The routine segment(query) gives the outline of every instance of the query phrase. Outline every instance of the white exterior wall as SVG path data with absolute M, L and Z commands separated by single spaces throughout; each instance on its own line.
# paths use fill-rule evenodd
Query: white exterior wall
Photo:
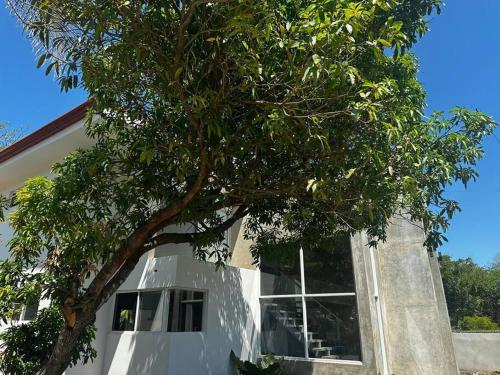
M 231 350 L 244 359 L 256 360 L 259 282 L 257 271 L 228 267 L 216 271 L 212 264 L 198 262 L 188 255 L 177 255 L 156 258 L 146 254 L 130 276 L 118 291 L 130 291 L 160 289 L 194 289 L 206 291 L 202 332 L 166 332 L 167 313 L 166 300 L 163 304 L 163 326 L 161 332 L 115 332 L 111 331 L 115 297 L 110 298 L 97 319 L 98 335 L 96 345 L 105 350 L 98 350 L 98 357 L 94 364 L 68 370 L 67 375 L 89 375 L 93 374 L 114 375 L 151 374 L 174 375 L 180 374 L 193 375 L 226 375 L 233 374 L 228 356 Z

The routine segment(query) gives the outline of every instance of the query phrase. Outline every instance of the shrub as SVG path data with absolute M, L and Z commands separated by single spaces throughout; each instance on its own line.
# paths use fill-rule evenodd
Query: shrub
M 60 330 L 64 323 L 63 315 L 54 307 L 49 307 L 40 311 L 37 315 L 35 319 L 29 322 L 10 327 L 0 334 L 0 373 L 15 375 L 29 375 L 36 374 L 47 360 L 58 337 Z M 84 363 L 94 359 L 98 353 L 91 347 L 91 342 L 95 336 L 95 330 L 93 326 L 89 326 L 79 339 L 73 351 L 71 365 L 75 365 L 80 360 Z M 26 343 L 32 343 L 27 346 Z
M 283 359 L 276 360 L 274 356 L 270 355 L 265 356 L 257 365 L 252 363 L 249 361 L 243 361 L 236 356 L 232 350 L 230 356 L 231 361 L 236 365 L 237 369 L 239 375 L 284 375 L 284 363 Z
M 459 329 L 467 331 L 489 331 L 500 330 L 499 325 L 492 321 L 491 318 L 484 316 L 467 316 L 462 319 L 458 322 Z

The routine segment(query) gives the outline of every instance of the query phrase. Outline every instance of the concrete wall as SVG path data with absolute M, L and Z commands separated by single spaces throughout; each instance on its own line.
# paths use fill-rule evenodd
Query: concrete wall
M 453 343 L 459 368 L 462 370 L 477 371 L 500 371 L 500 333 L 462 333 L 453 332 Z
M 458 372 L 452 344 L 450 323 L 447 316 L 444 295 L 435 258 L 423 247 L 424 237 L 423 230 L 405 218 L 393 218 L 388 230 L 387 242 L 380 244 L 377 253 L 377 258 L 380 289 L 380 297 L 383 315 L 389 374 L 400 375 L 456 375 Z

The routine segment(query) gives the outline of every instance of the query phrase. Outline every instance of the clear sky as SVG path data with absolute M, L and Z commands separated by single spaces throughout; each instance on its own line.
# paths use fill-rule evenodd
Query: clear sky
M 429 109 L 446 110 L 458 105 L 482 110 L 500 121 L 500 0 L 450 0 L 442 14 L 431 18 L 431 31 L 413 48 L 420 60 L 420 78 L 427 90 Z M 23 36 L 20 28 L 6 9 L 0 6 L 0 45 L 2 49 L 0 61 L 0 120 L 9 122 L 11 126 L 20 128 L 27 132 L 34 130 L 85 100 L 85 93 L 80 90 L 62 94 L 53 78 L 44 76 L 43 71 L 36 69 L 36 61 L 30 44 Z M 460 186 L 450 188 L 450 196 L 460 201 L 463 209 L 454 219 L 447 235 L 449 242 L 442 247 L 441 251 L 454 257 L 471 257 L 480 264 L 487 265 L 500 249 L 500 128 L 495 135 L 483 144 L 487 154 L 478 166 L 480 178 L 466 190 Z

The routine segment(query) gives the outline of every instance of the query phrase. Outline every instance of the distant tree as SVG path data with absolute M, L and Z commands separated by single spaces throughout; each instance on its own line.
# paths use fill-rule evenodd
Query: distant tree
M 81 85 L 89 93 L 92 105 L 86 131 L 97 143 L 92 149 L 76 151 L 54 167 L 56 179 L 37 177 L 29 180 L 17 194 L 18 206 L 9 218 L 15 233 L 10 243 L 11 257 L 0 270 L 0 289 L 12 292 L 0 301 L 0 316 L 6 314 L 14 303 L 22 304 L 34 287 L 64 314 L 64 323 L 40 374 L 60 375 L 71 362 L 78 338 L 94 323 L 97 311 L 127 278 L 145 252 L 164 244 L 193 243 L 197 258 L 223 265 L 229 255 L 223 233 L 245 215 L 245 237 L 254 241 L 253 254 L 256 258 L 269 247 L 285 244 L 315 244 L 319 239 L 332 240 L 340 234 L 366 230 L 373 243 L 384 240 L 389 219 L 398 213 L 422 223 L 427 233 L 426 245 L 432 250 L 441 243 L 442 233 L 459 204 L 444 194 L 444 188 L 455 181 L 466 184 L 476 178 L 475 165 L 482 155 L 481 141 L 494 130 L 494 120 L 482 113 L 457 107 L 449 116 L 438 113 L 424 118 L 425 93 L 417 79 L 418 61 L 408 50 L 427 29 L 426 16 L 439 9 L 440 0 L 235 0 L 137 1 L 7 0 L 40 51 L 38 65 L 56 74 L 64 91 Z M 195 233 L 176 233 L 174 225 L 193 225 Z M 39 267 L 44 271 L 33 275 L 32 268 Z
M 6 147 L 18 140 L 21 134 L 17 131 L 12 129 L 8 129 L 7 124 L 4 122 L 0 122 L 0 150 L 1 150 Z
M 473 262 L 472 258 L 454 260 L 450 257 L 446 255 L 442 257 L 440 264 L 441 271 L 450 320 L 453 327 L 459 327 L 461 321 L 466 317 L 476 317 L 485 316 L 498 323 L 498 312 L 500 300 L 500 271 L 480 266 Z
M 491 264 L 491 268 L 494 269 L 500 269 L 500 252 L 498 253 L 497 253 L 494 259 Z
M 488 309 L 491 313 L 489 315 L 493 318 L 496 323 L 500 325 L 500 253 L 497 253 L 492 264 L 489 269 L 488 275 L 490 288 L 491 292 L 490 291 L 491 298 L 488 299 Z
M 4 148 L 15 142 L 19 138 L 20 134 L 13 130 L 8 129 L 6 122 L 0 122 L 0 152 Z M 4 219 L 4 211 L 7 207 L 7 200 L 5 196 L 0 195 L 0 221 Z

